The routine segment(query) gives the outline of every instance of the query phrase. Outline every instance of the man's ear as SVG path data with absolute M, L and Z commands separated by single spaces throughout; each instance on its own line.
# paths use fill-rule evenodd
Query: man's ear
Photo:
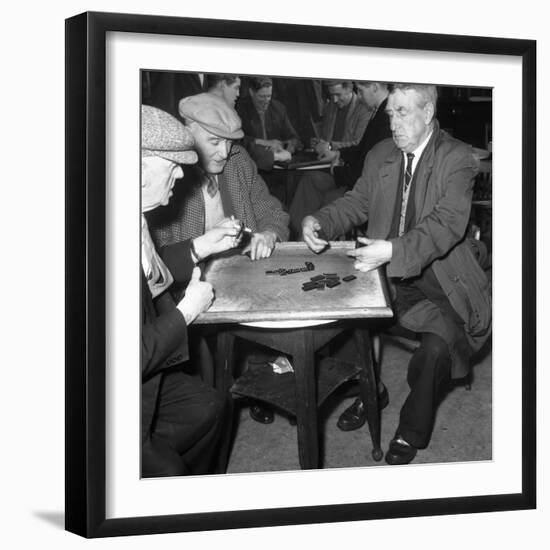
M 435 114 L 435 110 L 434 105 L 430 100 L 425 106 L 424 108 L 425 118 L 426 123 L 429 124 L 433 119 Z
M 144 157 L 141 160 L 141 185 L 142 189 L 146 188 L 148 185 L 148 178 L 146 177 L 147 163 Z
M 184 120 L 185 125 L 188 130 L 193 134 L 195 131 L 198 125 L 199 124 L 195 121 L 191 120 Z

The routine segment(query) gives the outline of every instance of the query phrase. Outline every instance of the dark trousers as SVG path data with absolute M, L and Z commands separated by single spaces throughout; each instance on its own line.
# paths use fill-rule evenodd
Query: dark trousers
M 434 422 L 436 409 L 443 394 L 447 387 L 450 380 L 450 374 L 451 360 L 447 343 L 440 337 L 431 333 L 422 333 L 421 338 L 421 344 L 414 352 L 408 366 L 407 382 L 410 388 L 410 392 L 403 405 L 400 414 L 400 420 L 397 432 L 409 443 L 415 447 L 420 448 L 426 447 L 429 442 Z
M 310 171 L 302 172 L 292 201 L 289 210 L 291 235 L 297 240 L 301 240 L 301 225 L 303 218 L 314 213 L 322 207 L 343 196 L 347 189 L 343 187 L 337 187 L 333 177 L 330 173 L 316 170 Z
M 160 390 L 158 408 L 151 435 L 142 445 L 142 477 L 155 477 L 193 474 L 197 475 L 208 473 L 211 465 L 223 424 L 226 400 L 219 392 L 180 371 L 174 371 L 164 375 Z
M 269 190 L 270 194 L 277 198 L 281 203 L 284 210 L 287 211 L 294 195 L 296 186 L 296 181 L 294 171 L 290 170 L 282 170 L 274 169 L 268 172 L 262 170 L 260 174 L 264 180 Z

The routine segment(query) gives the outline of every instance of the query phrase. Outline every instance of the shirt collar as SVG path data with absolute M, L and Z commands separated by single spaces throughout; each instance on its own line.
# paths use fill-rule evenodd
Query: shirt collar
M 412 153 L 414 156 L 412 170 L 414 172 L 420 158 L 430 139 L 433 133 L 433 128 L 426 138 Z M 407 153 L 402 152 L 406 164 L 407 157 Z

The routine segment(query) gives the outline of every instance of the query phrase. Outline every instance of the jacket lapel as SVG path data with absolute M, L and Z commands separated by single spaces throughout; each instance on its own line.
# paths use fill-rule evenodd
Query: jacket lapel
M 415 223 L 417 223 L 423 218 L 425 214 L 423 210 L 426 204 L 426 195 L 428 186 L 428 182 L 432 172 L 433 162 L 433 150 L 425 150 L 426 155 L 418 168 L 418 172 L 416 176 L 414 202 L 415 200 Z
M 426 214 L 425 210 L 431 210 L 433 206 L 432 202 L 425 199 L 428 191 L 428 186 L 433 168 L 435 156 L 435 151 L 438 145 L 440 138 L 440 134 L 437 121 L 435 121 L 432 135 L 425 149 L 420 162 L 416 176 L 415 187 L 415 223 L 418 223 Z
M 225 177 L 225 170 L 218 175 L 219 190 L 221 198 L 225 218 L 226 217 L 235 216 L 239 219 L 241 219 L 243 213 L 237 211 L 233 202 L 232 197 L 238 197 L 240 190 L 238 184 L 238 180 L 234 181 L 234 179 Z
M 376 208 L 383 207 L 383 212 L 377 213 L 377 217 L 380 221 L 380 225 L 378 234 L 386 236 L 389 234 L 398 192 L 400 177 L 400 173 L 402 158 L 399 150 L 395 147 L 392 152 L 384 162 L 379 171 L 379 177 L 381 193 L 380 200 L 376 202 Z

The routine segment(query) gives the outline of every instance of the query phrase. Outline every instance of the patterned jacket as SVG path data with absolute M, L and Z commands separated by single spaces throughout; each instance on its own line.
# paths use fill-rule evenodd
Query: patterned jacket
M 219 188 L 224 211 L 226 217 L 233 215 L 244 223 L 254 232 L 273 231 L 280 241 L 287 241 L 289 234 L 289 216 L 282 208 L 281 203 L 269 193 L 268 188 L 258 172 L 256 166 L 245 149 L 241 146 L 234 144 L 227 162 L 222 173 L 218 177 Z M 161 255 L 165 260 L 166 252 L 163 248 L 179 244 L 202 235 L 205 229 L 205 214 L 200 172 L 196 166 L 185 167 L 185 176 L 182 182 L 176 184 L 174 194 L 168 206 L 155 209 L 147 215 L 148 222 L 154 242 L 161 251 Z M 167 264 L 171 271 L 172 266 Z

